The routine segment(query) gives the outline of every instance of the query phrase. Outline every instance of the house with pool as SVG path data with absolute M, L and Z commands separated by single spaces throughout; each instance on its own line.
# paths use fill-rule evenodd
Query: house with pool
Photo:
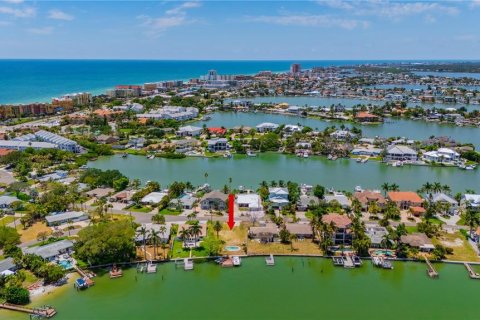
M 23 254 L 30 254 L 37 255 L 47 261 L 53 261 L 58 260 L 60 256 L 65 254 L 70 255 L 73 251 L 74 243 L 69 240 L 62 240 L 41 246 L 38 246 L 23 248 L 22 249 Z

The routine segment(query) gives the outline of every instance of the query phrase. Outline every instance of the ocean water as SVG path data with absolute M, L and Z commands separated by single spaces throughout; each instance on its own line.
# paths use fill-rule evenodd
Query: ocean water
M 310 68 L 314 66 L 334 66 L 355 65 L 367 63 L 379 63 L 390 62 L 386 60 L 367 61 L 353 60 L 335 61 L 331 60 L 317 61 L 181 61 L 143 60 L 0 60 L 0 104 L 17 103 L 48 102 L 54 97 L 73 92 L 87 91 L 96 94 L 104 93 L 108 89 L 120 84 L 142 84 L 148 82 L 167 80 L 185 80 L 198 77 L 207 73 L 209 69 L 216 69 L 219 74 L 252 74 L 262 70 L 267 70 L 279 72 L 288 70 L 291 64 L 295 62 L 301 63 L 303 68 Z

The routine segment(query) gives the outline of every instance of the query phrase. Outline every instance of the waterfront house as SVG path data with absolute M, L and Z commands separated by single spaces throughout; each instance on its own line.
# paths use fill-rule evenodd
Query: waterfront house
M 395 161 L 409 161 L 413 162 L 418 160 L 417 152 L 411 148 L 407 146 L 401 145 L 392 145 L 388 147 L 387 146 L 386 154 L 384 160 L 384 161 L 388 162 Z
M 175 152 L 178 153 L 185 153 L 193 150 L 198 144 L 198 140 L 197 140 L 193 138 L 191 139 L 185 139 L 172 141 L 175 147 Z
M 442 204 L 442 206 L 446 211 L 444 212 L 450 215 L 454 215 L 458 213 L 459 209 L 458 203 L 455 199 L 448 195 L 444 193 L 436 193 L 432 195 L 432 200 L 431 198 L 432 203 L 441 204 Z
M 43 182 L 54 181 L 58 181 L 67 178 L 68 174 L 68 171 L 62 170 L 56 170 L 55 172 L 43 175 L 43 176 L 37 178 L 38 181 Z
M 185 194 L 180 197 L 181 198 L 171 200 L 170 205 L 170 207 L 175 208 L 180 207 L 184 209 L 192 209 L 197 199 L 191 195 L 189 194 Z
M 453 150 L 448 148 L 439 148 L 438 150 L 425 152 L 423 155 L 423 160 L 432 162 L 448 164 L 453 164 L 458 161 L 460 160 L 460 154 Z
M 330 136 L 338 140 L 350 140 L 356 137 L 356 134 L 352 133 L 351 131 L 345 130 L 336 130 L 336 131 L 330 134 Z
M 140 202 L 143 204 L 158 204 L 164 197 L 168 195 L 166 192 L 151 192 L 142 198 Z
M 423 200 L 416 192 L 406 191 L 393 191 L 387 193 L 387 199 L 390 201 L 394 202 L 400 210 L 407 210 L 411 208 L 412 207 L 422 207 L 423 205 Z
M 386 202 L 386 200 L 382 194 L 378 191 L 375 191 L 366 190 L 359 192 L 354 192 L 353 197 L 359 201 L 362 207 L 362 210 L 367 211 L 368 211 L 369 207 L 374 203 L 382 210 L 385 206 Z
M 351 244 L 352 239 L 351 230 L 352 220 L 346 215 L 342 215 L 333 213 L 331 214 L 326 214 L 322 216 L 322 222 L 325 224 L 332 224 L 335 228 L 332 236 L 332 240 L 335 245 L 347 245 Z
M 135 242 L 138 243 L 142 243 L 143 241 L 143 235 L 139 232 L 142 228 L 146 228 L 146 232 L 145 239 L 151 242 L 152 242 L 151 236 L 153 231 L 157 232 L 159 237 L 158 241 L 161 242 L 166 243 L 169 241 L 170 237 L 171 227 L 171 223 L 162 224 L 148 223 L 144 223 L 136 229 Z
M 276 130 L 279 126 L 278 124 L 266 122 L 264 123 L 262 123 L 256 126 L 257 131 L 261 133 L 267 132 L 271 132 Z
M 102 134 L 95 138 L 96 142 L 100 144 L 111 144 L 115 143 L 120 140 L 119 139 L 118 137 Z
M 0 196 L 0 209 L 3 209 L 10 208 L 11 204 L 17 201 L 21 201 L 17 198 L 12 196 L 5 195 L 1 195 L 3 196 Z
M 74 211 L 70 211 L 66 212 L 52 213 L 51 214 L 45 217 L 48 226 L 56 226 L 61 225 L 67 223 L 71 223 L 88 220 L 89 218 L 88 214 L 84 212 Z
M 388 234 L 388 232 L 386 228 L 378 225 L 379 224 L 366 224 L 365 227 L 365 232 L 368 238 L 370 239 L 372 248 L 380 248 L 382 247 L 382 243 L 384 236 Z
M 263 216 L 263 208 L 260 196 L 259 195 L 250 193 L 251 194 L 238 194 L 236 200 L 238 207 L 241 212 L 243 211 L 246 212 L 252 216 L 254 216 L 258 218 Z
M 333 194 L 324 196 L 324 199 L 326 203 L 329 203 L 333 201 L 337 201 L 343 209 L 347 209 L 350 208 L 351 204 L 351 200 L 346 196 L 342 193 L 338 192 L 334 192 Z
M 358 112 L 355 116 L 355 120 L 359 122 L 380 122 L 381 120 L 381 118 L 379 116 L 372 114 L 368 112 Z
M 313 232 L 312 228 L 309 224 L 291 223 L 286 223 L 285 225 L 285 229 L 291 234 L 295 235 L 298 239 L 309 239 L 313 238 Z
M 366 156 L 375 157 L 380 155 L 382 151 L 382 149 L 373 147 L 371 146 L 367 146 L 369 147 L 355 147 L 351 152 L 352 155 L 362 156 Z
M 211 127 L 207 128 L 208 132 L 213 135 L 220 136 L 224 136 L 226 134 L 227 130 L 226 128 L 220 127 Z
M 464 194 L 461 201 L 461 205 L 465 208 L 467 208 L 476 211 L 480 211 L 480 194 Z
M 139 190 L 123 190 L 111 196 L 110 201 L 114 202 L 125 203 L 130 203 L 132 196 Z
M 269 195 L 268 200 L 270 201 L 273 208 L 280 209 L 285 206 L 289 204 L 288 195 L 289 197 L 288 189 L 286 188 L 274 187 L 270 188 L 269 189 Z
M 179 128 L 176 133 L 177 135 L 182 137 L 186 136 L 195 137 L 200 135 L 203 129 L 201 127 L 189 126 L 184 126 Z
M 400 242 L 409 246 L 413 248 L 416 248 L 424 252 L 429 252 L 433 250 L 435 248 L 431 240 L 423 233 L 411 233 L 413 234 L 402 235 L 400 238 Z
M 178 238 L 184 242 L 184 247 L 196 247 L 198 246 L 198 242 L 203 240 L 207 235 L 207 224 L 205 223 L 201 223 L 199 224 L 200 228 L 200 232 L 196 235 L 189 235 L 185 238 L 181 238 L 180 234 L 182 230 L 188 230 L 190 229 L 192 225 L 190 224 L 185 224 L 179 225 L 178 230 Z
M 230 149 L 230 147 L 226 138 L 217 138 L 219 139 L 214 139 L 208 140 L 207 145 L 207 147 L 208 151 L 213 152 L 221 151 L 225 151 Z
M 220 210 L 222 211 L 226 209 L 227 205 L 228 195 L 225 194 L 219 191 L 212 191 L 208 193 L 207 193 L 202 197 L 200 202 L 200 206 L 202 210 Z
M 303 127 L 298 125 L 288 124 L 284 126 L 283 130 L 287 135 L 288 136 L 296 132 L 301 132 L 303 129 Z
M 278 241 L 279 239 L 279 229 L 276 224 L 270 223 L 268 223 L 264 226 L 254 227 L 250 227 L 248 233 L 249 238 L 253 240 L 257 240 L 264 243 Z
M 21 248 L 24 255 L 29 254 L 37 255 L 47 261 L 53 261 L 57 259 L 60 255 L 65 254 L 70 254 L 73 250 L 74 243 L 69 240 L 62 240 L 41 246 L 25 247 Z
M 13 258 L 9 257 L 8 258 L 1 260 L 0 261 L 0 276 L 6 276 L 13 275 L 18 268 L 18 267 L 15 263 Z
M 299 197 L 299 199 L 296 204 L 296 207 L 298 211 L 307 211 L 309 207 L 317 205 L 320 203 L 318 197 L 304 194 Z

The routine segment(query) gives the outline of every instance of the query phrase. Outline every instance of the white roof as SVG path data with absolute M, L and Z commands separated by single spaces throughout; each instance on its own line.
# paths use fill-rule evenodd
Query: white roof
M 46 218 L 47 222 L 52 223 L 60 221 L 66 221 L 64 220 L 75 219 L 84 216 L 86 216 L 86 213 L 82 212 L 72 211 L 70 212 L 59 213 L 57 214 L 52 214 L 45 217 L 45 220 Z
M 241 204 L 248 205 L 248 207 L 252 208 L 261 207 L 261 200 L 258 194 L 240 194 L 238 195 L 237 196 L 237 204 Z
M 141 199 L 141 202 L 146 203 L 158 203 L 168 194 L 164 192 L 151 192 L 151 193 L 147 195 Z

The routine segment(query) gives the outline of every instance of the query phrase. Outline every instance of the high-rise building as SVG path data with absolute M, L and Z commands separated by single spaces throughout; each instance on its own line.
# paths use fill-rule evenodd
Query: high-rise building
M 297 63 L 293 63 L 295 64 L 292 64 L 290 68 L 290 72 L 293 74 L 296 74 L 301 72 L 301 65 Z

